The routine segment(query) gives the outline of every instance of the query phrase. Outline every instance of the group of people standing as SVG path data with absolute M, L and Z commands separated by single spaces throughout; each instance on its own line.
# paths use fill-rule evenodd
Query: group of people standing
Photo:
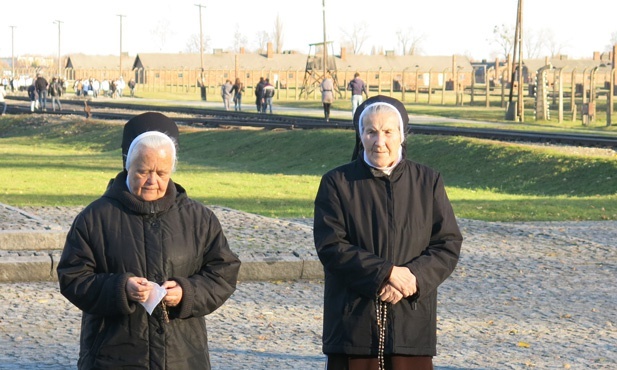
M 53 111 L 56 111 L 56 105 L 58 110 L 62 110 L 62 106 L 60 98 L 66 91 L 65 83 L 61 78 L 53 77 L 50 83 L 43 75 L 39 73 L 28 87 L 27 92 L 30 102 L 30 109 L 32 113 L 36 110 L 47 111 L 47 106 L 48 96 L 51 97 Z
M 51 98 L 52 108 L 53 111 L 62 110 L 62 104 L 60 99 L 66 92 L 66 83 L 64 79 L 53 76 L 50 82 L 42 73 L 38 73 L 31 81 L 26 90 L 30 103 L 30 112 L 41 111 L 46 112 L 49 98 Z M 104 80 L 100 82 L 96 79 L 90 78 L 75 81 L 74 88 L 76 95 L 87 97 L 89 96 L 96 97 L 100 95 L 111 97 L 121 96 L 124 88 L 124 82 L 121 77 L 116 81 Z M 2 104 L 2 114 L 6 113 L 6 103 L 5 98 L 7 91 L 3 84 L 0 84 L 0 104 Z M 134 96 L 135 82 L 131 79 L 128 84 L 132 96 Z
M 272 106 L 274 96 L 276 91 L 274 86 L 270 82 L 269 78 L 260 77 L 259 81 L 255 88 L 256 106 L 258 113 L 273 113 Z
M 259 81 L 254 89 L 256 109 L 258 113 L 273 113 L 273 99 L 275 95 L 276 89 L 270 82 L 269 78 L 260 77 Z M 221 86 L 221 96 L 225 110 L 230 110 L 233 101 L 235 111 L 241 111 L 242 97 L 245 90 L 244 84 L 237 77 L 234 84 L 228 78 Z M 330 121 L 331 106 L 335 99 L 335 83 L 330 72 L 328 71 L 320 85 L 320 91 L 322 95 L 322 103 L 326 122 Z M 364 95 L 368 99 L 368 90 L 366 85 L 360 77 L 360 74 L 356 72 L 353 79 L 348 83 L 347 90 L 351 91 L 352 115 L 353 117 L 357 108 L 362 103 Z
M 221 87 L 221 94 L 224 104 L 225 110 L 231 110 L 231 102 L 233 101 L 235 111 L 242 111 L 242 97 L 245 90 L 244 84 L 240 80 L 239 78 L 236 78 L 235 82 L 232 86 L 231 80 L 227 79 Z
M 114 98 L 122 97 L 124 95 L 124 91 L 127 86 L 122 76 L 116 79 L 104 79 L 101 81 L 95 78 L 77 79 L 74 84 L 74 90 L 76 95 L 79 96 L 96 98 L 99 96 Z M 133 97 L 136 84 L 132 78 L 128 83 L 128 86 L 130 90 L 130 96 Z
M 347 84 L 347 90 L 351 91 L 352 97 L 351 96 L 352 110 L 352 118 L 355 114 L 356 110 L 363 100 L 363 94 L 368 100 L 368 90 L 366 85 L 360 77 L 360 74 L 356 72 L 353 79 Z M 326 122 L 329 122 L 331 105 L 335 99 L 334 91 L 335 89 L 335 84 L 329 71 L 328 71 L 320 85 L 320 89 L 322 96 L 322 103 Z

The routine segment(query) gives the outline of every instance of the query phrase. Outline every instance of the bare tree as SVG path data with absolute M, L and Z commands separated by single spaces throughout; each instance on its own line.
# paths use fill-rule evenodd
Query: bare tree
M 396 33 L 399 44 L 401 45 L 402 55 L 419 55 L 421 52 L 421 43 L 424 39 L 424 35 L 421 34 L 419 35 L 414 32 L 412 27 L 410 27 L 405 31 L 399 29 Z
M 492 40 L 490 40 L 492 44 L 496 44 L 500 49 L 503 54 L 500 56 L 507 60 L 507 57 L 512 51 L 514 43 L 514 38 L 515 30 L 513 26 L 507 26 L 503 24 L 499 26 L 494 26 L 493 32 L 493 36 Z
M 383 55 L 384 53 L 384 51 L 383 46 L 379 45 L 374 45 L 371 49 L 371 51 L 370 55 Z
M 606 51 L 608 52 L 612 52 L 613 50 L 614 45 L 617 45 L 617 31 L 612 33 L 610 38 L 609 43 L 606 47 Z
M 272 35 L 272 39 L 274 43 L 274 49 L 276 53 L 280 53 L 282 52 L 283 44 L 283 37 L 284 31 L 283 29 L 284 27 L 279 15 L 277 14 Z
M 349 45 L 353 54 L 359 54 L 364 44 L 368 40 L 367 30 L 368 26 L 366 22 L 362 22 L 360 23 L 354 24 L 353 30 L 350 33 L 344 30 L 340 31 L 343 33 L 345 40 L 342 44 Z
M 154 41 L 155 41 L 159 50 L 160 51 L 164 50 L 167 46 L 168 38 L 174 35 L 174 33 L 171 29 L 169 20 L 165 19 L 160 19 L 157 23 L 154 28 L 152 28 L 150 32 Z
M 270 40 L 270 37 L 266 31 L 259 31 L 256 36 L 257 49 L 256 52 L 261 54 L 265 53 L 267 45 L 267 44 Z
M 550 57 L 555 57 L 561 54 L 564 47 L 564 45 L 557 41 L 555 34 L 552 30 L 546 29 L 543 33 L 543 42 L 544 46 L 549 53 Z
M 192 34 L 187 41 L 185 47 L 184 52 L 187 53 L 200 53 L 201 49 L 200 48 L 200 35 L 198 34 Z M 210 40 L 210 38 L 206 36 L 203 40 L 203 48 L 204 52 L 209 48 Z
M 245 36 L 240 32 L 239 25 L 236 25 L 236 28 L 234 34 L 233 47 L 236 52 L 240 52 L 241 47 L 246 47 L 248 40 L 246 36 Z
M 523 43 L 525 48 L 525 54 L 526 58 L 535 59 L 539 58 L 542 56 L 541 54 L 544 47 L 544 40 L 543 33 L 546 31 L 543 29 L 538 32 L 531 29 L 525 31 Z

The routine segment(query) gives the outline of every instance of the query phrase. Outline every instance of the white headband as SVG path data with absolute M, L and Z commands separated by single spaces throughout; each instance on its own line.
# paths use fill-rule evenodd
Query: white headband
M 365 115 L 368 111 L 370 107 L 377 106 L 386 106 L 393 109 L 392 110 L 396 113 L 399 120 L 399 127 L 401 135 L 401 143 L 405 142 L 405 133 L 403 120 L 401 115 L 399 111 L 396 107 L 391 104 L 384 102 L 376 102 L 371 104 L 364 109 L 361 113 L 358 121 L 359 131 L 360 137 L 362 137 L 363 131 L 363 119 Z
M 148 131 L 136 136 L 131 143 L 128 150 L 126 158 L 126 169 L 127 171 L 130 164 L 130 160 L 133 150 L 140 141 L 147 137 L 152 136 L 157 136 L 163 138 L 167 140 L 171 146 L 172 150 L 172 158 L 175 164 L 176 153 L 176 149 L 174 141 L 167 135 L 158 131 Z

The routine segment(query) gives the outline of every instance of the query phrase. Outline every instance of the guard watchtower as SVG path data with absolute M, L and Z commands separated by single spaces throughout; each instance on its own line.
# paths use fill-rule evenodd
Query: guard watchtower
M 304 96 L 306 98 L 317 89 L 323 81 L 327 73 L 330 73 L 334 83 L 334 91 L 339 95 L 337 96 L 342 97 L 339 87 L 337 76 L 336 61 L 332 50 L 327 50 L 328 48 L 332 49 L 332 42 L 310 44 L 310 47 L 307 59 L 304 79 L 300 91 L 300 97 Z M 324 58 L 326 62 L 324 64 Z

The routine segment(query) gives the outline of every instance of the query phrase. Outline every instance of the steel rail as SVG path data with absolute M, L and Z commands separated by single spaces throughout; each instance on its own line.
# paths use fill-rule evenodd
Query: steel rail
M 272 129 L 353 129 L 353 125 L 350 119 L 331 119 L 327 123 L 320 117 L 311 117 L 294 115 L 266 114 L 260 114 L 253 112 L 239 112 L 214 109 L 180 106 L 158 106 L 117 102 L 89 101 L 93 118 L 107 120 L 121 120 L 126 121 L 139 112 L 152 111 L 158 111 L 170 115 L 178 124 L 197 127 L 250 127 Z M 613 137 L 600 135 L 539 132 L 533 132 L 517 130 L 488 128 L 474 128 L 419 124 L 413 123 L 413 117 L 408 129 L 411 134 L 460 136 L 490 139 L 501 141 L 528 142 L 546 143 L 590 147 L 617 148 L 617 136 Z M 63 110 L 55 112 L 48 110 L 45 114 L 65 115 L 71 114 L 84 116 L 82 100 L 63 100 Z M 7 113 L 18 114 L 31 114 L 28 104 L 10 104 L 7 108 Z M 27 102 L 27 97 L 9 97 L 8 99 Z

